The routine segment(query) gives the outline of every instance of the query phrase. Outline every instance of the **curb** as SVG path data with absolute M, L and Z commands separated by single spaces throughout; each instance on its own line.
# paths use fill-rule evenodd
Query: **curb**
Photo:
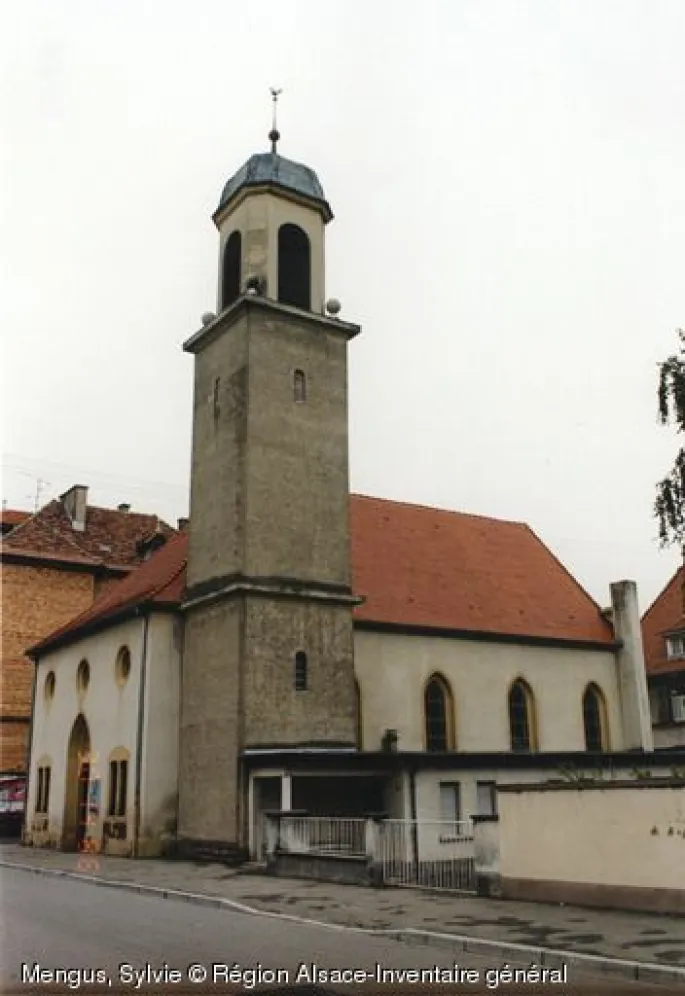
M 685 984 L 685 968 L 671 967 L 656 963 L 634 961 L 475 937 L 471 935 L 433 932 L 416 928 L 391 929 L 355 927 L 315 920 L 288 914 L 262 910 L 222 897 L 92 876 L 60 869 L 53 869 L 0 860 L 0 867 L 84 882 L 97 886 L 190 903 L 195 905 L 228 910 L 248 915 L 278 919 L 310 926 L 387 938 L 411 944 L 430 945 L 459 952 L 497 955 L 502 957 L 523 956 L 531 957 L 535 966 L 560 969 L 565 966 L 597 974 L 643 982 Z

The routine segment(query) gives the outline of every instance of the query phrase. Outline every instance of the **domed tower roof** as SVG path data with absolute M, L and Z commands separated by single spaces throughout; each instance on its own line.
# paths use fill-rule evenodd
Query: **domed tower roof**
M 253 155 L 228 181 L 224 187 L 216 214 L 223 210 L 245 188 L 265 186 L 278 188 L 306 199 L 319 208 L 326 222 L 330 221 L 333 215 L 317 175 L 311 168 L 283 157 L 274 151 Z

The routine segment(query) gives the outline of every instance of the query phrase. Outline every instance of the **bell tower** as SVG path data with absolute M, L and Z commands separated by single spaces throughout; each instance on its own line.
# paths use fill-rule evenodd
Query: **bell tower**
M 204 326 L 183 345 L 195 358 L 191 495 L 181 712 L 178 839 L 182 852 L 212 843 L 228 850 L 245 848 L 247 832 L 246 790 L 240 761 L 245 750 L 273 751 L 306 746 L 333 750 L 355 746 L 356 708 L 353 651 L 353 608 L 360 601 L 352 595 L 349 556 L 347 344 L 361 329 L 326 312 L 324 284 L 324 232 L 333 216 L 315 172 L 277 152 L 278 134 L 274 120 L 270 152 L 252 156 L 226 184 L 213 219 L 219 231 L 218 314 L 204 317 Z M 328 312 L 339 311 L 338 303 L 329 302 Z
M 245 289 L 255 288 L 267 298 L 317 314 L 324 314 L 324 251 L 325 225 L 334 218 L 316 174 L 308 167 L 281 157 L 276 150 L 280 135 L 277 129 L 275 109 L 279 91 L 272 90 L 274 105 L 273 127 L 269 135 L 271 152 L 252 156 L 226 184 L 213 219 L 219 231 L 220 240 L 217 308 L 219 313 L 231 306 Z

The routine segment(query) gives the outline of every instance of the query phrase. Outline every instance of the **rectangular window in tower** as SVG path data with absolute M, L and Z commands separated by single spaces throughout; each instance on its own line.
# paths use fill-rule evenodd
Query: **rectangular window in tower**
M 305 372 L 297 368 L 294 373 L 293 385 L 294 395 L 294 400 L 297 402 L 302 403 L 306 401 L 307 388 Z
M 307 654 L 301 651 L 295 655 L 295 669 L 294 682 L 296 691 L 303 691 L 307 690 L 308 684 Z

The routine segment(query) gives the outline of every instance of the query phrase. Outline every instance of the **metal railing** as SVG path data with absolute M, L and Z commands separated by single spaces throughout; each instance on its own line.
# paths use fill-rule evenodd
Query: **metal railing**
M 382 825 L 381 836 L 381 858 L 383 866 L 383 879 L 387 884 L 406 887 L 427 888 L 463 892 L 475 892 L 475 877 L 473 831 L 470 821 L 449 822 L 435 821 L 385 820 Z
M 362 857 L 366 855 L 366 820 L 361 818 L 315 817 L 281 817 L 279 824 L 279 849 L 288 853 L 342 854 Z
M 418 821 L 390 819 L 373 822 L 363 818 L 292 816 L 278 816 L 276 850 L 282 853 L 313 856 L 330 855 L 366 858 L 382 865 L 382 879 L 387 885 L 464 892 L 475 892 L 475 870 L 473 828 L 470 821 Z

